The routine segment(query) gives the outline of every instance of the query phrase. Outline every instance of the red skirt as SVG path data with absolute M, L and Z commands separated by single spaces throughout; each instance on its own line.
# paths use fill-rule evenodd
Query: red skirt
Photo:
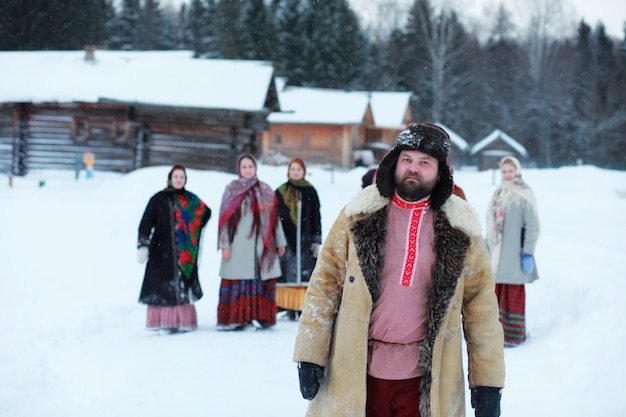
M 277 305 L 276 304 L 276 279 L 264 280 L 259 278 L 252 280 L 240 280 L 222 279 L 219 294 L 219 300 L 217 316 L 218 320 L 218 327 L 225 328 L 231 328 L 252 323 L 253 319 L 257 321 L 264 327 L 272 326 L 276 324 Z
M 522 344 L 526 338 L 525 309 L 525 285 L 500 284 L 496 284 L 496 293 L 499 305 L 499 318 L 503 326 L 504 334 L 504 342 L 505 346 L 516 346 Z
M 189 331 L 197 329 L 197 314 L 194 303 L 185 305 L 171 306 L 157 306 L 149 305 L 147 313 L 147 328 L 150 330 L 160 330 L 162 329 L 172 331 Z

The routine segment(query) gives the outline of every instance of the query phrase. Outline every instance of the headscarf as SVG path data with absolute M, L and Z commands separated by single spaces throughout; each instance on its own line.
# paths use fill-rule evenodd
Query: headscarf
M 185 278 L 190 279 L 197 261 L 199 246 L 199 239 L 202 228 L 202 221 L 208 209 L 206 205 L 199 197 L 185 189 L 184 186 L 180 189 L 174 188 L 171 181 L 172 175 L 175 170 L 182 170 L 185 174 L 185 179 L 187 179 L 186 169 L 180 165 L 176 165 L 170 171 L 168 175 L 168 185 L 164 190 L 172 195 L 174 206 L 174 226 L 176 241 L 176 252 L 179 266 Z
M 279 185 L 278 191 L 282 196 L 283 201 L 289 212 L 293 225 L 298 225 L 298 202 L 300 198 L 299 195 L 302 188 L 314 187 L 304 178 L 296 180 L 288 177 L 288 181 L 280 186 Z M 306 169 L 302 160 L 296 158 L 291 161 L 288 166 L 288 170 L 294 162 L 302 167 L 305 175 L 306 175 Z
M 500 167 L 506 163 L 512 164 L 515 168 L 515 178 L 510 181 L 502 181 L 500 185 L 495 191 L 489 204 L 486 222 L 486 233 L 487 243 L 490 249 L 491 255 L 491 261 L 493 272 L 497 271 L 500 255 L 505 218 L 505 214 L 509 206 L 514 203 L 520 205 L 526 204 L 530 206 L 536 217 L 538 213 L 536 200 L 531 188 L 522 180 L 521 173 L 521 164 L 515 157 L 507 156 L 500 161 Z
M 218 228 L 221 230 L 224 225 L 228 228 L 228 240 L 232 243 L 235 234 L 242 214 L 242 202 L 247 196 L 250 200 L 250 206 L 253 216 L 253 224 L 247 238 L 256 238 L 260 233 L 262 237 L 264 248 L 260 264 L 270 267 L 277 254 L 275 244 L 275 227 L 278 214 L 278 207 L 276 195 L 268 185 L 258 180 L 257 176 L 247 179 L 241 176 L 240 166 L 242 159 L 250 159 L 257 166 L 255 157 L 247 152 L 238 157 L 236 167 L 239 174 L 239 179 L 233 181 L 226 187 L 221 203 Z M 267 264 L 261 261 L 268 257 Z

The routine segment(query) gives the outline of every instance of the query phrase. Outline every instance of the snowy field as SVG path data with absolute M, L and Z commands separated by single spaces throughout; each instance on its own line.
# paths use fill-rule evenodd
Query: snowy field
M 291 359 L 297 324 L 280 317 L 276 327 L 268 331 L 216 332 L 219 255 L 216 248 L 218 206 L 225 186 L 235 176 L 219 172 L 190 170 L 187 188 L 201 197 L 214 212 L 205 231 L 199 276 L 205 295 L 198 303 L 199 331 L 159 337 L 145 330 L 146 307 L 137 303 L 144 267 L 135 261 L 137 226 L 149 197 L 164 187 L 169 167 L 155 167 L 123 175 L 95 171 L 95 181 L 75 180 L 73 171 L 38 171 L 14 180 L 11 189 L 5 176 L 0 178 L 0 417 L 136 417 L 197 416 L 242 417 L 249 416 L 292 417 L 304 415 L 307 402 L 300 397 L 296 368 Z M 523 346 L 506 350 L 507 379 L 502 402 L 502 416 L 626 417 L 625 381 L 626 377 L 626 327 L 621 319 L 626 292 L 626 173 L 583 166 L 550 170 L 524 170 L 524 179 L 533 187 L 537 197 L 542 230 L 535 258 L 541 279 L 527 287 L 527 313 L 530 338 Z M 315 185 L 321 198 L 324 237 L 342 206 L 359 190 L 364 168 L 338 172 L 310 166 L 307 179 Z M 457 169 L 455 177 L 484 222 L 486 207 L 500 174 Z M 259 178 L 275 188 L 286 180 L 286 167 L 259 166 Z

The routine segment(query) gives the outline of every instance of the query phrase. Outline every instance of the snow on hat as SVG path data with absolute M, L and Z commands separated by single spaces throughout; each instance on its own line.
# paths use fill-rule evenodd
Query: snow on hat
M 446 163 L 450 145 L 450 138 L 447 132 L 439 126 L 428 123 L 412 123 L 398 135 L 396 144 L 380 162 L 376 177 L 377 187 L 382 196 L 389 198 L 393 195 L 396 187 L 395 180 L 395 170 L 400 152 L 404 150 L 413 150 L 425 153 L 438 160 L 439 179 L 431 195 L 431 205 L 435 210 L 442 206 L 452 193 L 453 187 L 453 178 L 449 167 Z

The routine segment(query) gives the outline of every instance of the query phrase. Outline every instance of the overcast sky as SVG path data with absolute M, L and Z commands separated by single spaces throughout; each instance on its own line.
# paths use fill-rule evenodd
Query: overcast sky
M 622 0 L 561 0 L 566 16 L 572 16 L 568 19 L 572 22 L 571 26 L 575 29 L 582 18 L 593 28 L 600 19 L 604 24 L 608 34 L 619 39 L 624 39 L 623 25 L 626 20 L 626 1 Z M 477 20 L 477 24 L 484 23 L 484 19 L 489 19 L 490 15 L 503 1 L 499 0 L 432 0 L 433 5 L 444 2 L 457 5 L 456 10 L 461 14 L 465 14 Z M 382 15 L 378 11 L 378 4 L 395 4 L 406 7 L 412 4 L 414 0 L 349 0 L 355 11 L 366 19 Z M 508 0 L 504 2 L 512 13 L 517 3 L 525 5 L 533 2 L 546 0 Z M 162 6 L 173 5 L 178 9 L 178 5 L 184 2 L 189 3 L 190 0 L 160 0 Z M 550 0 L 550 4 L 555 2 Z
M 566 35 L 574 35 L 579 22 L 582 19 L 593 28 L 601 20 L 610 36 L 623 39 L 623 23 L 626 19 L 626 1 L 614 0 L 561 0 L 563 16 L 563 30 L 571 30 L 572 34 L 562 33 Z M 493 17 L 500 4 L 504 3 L 509 12 L 514 16 L 514 23 L 520 26 L 522 18 L 533 4 L 547 4 L 554 6 L 557 1 L 550 0 L 431 0 L 432 5 L 445 4 L 450 5 L 471 28 L 479 35 L 484 35 L 481 31 L 488 30 L 493 21 Z M 364 22 L 381 18 L 394 20 L 394 15 L 399 7 L 407 9 L 413 4 L 414 0 L 349 0 L 356 12 L 362 16 Z M 379 10 L 381 5 L 390 5 L 388 9 L 383 11 Z M 406 16 L 404 12 L 399 18 L 401 23 Z M 180 0 L 163 0 L 167 1 L 182 1 Z

